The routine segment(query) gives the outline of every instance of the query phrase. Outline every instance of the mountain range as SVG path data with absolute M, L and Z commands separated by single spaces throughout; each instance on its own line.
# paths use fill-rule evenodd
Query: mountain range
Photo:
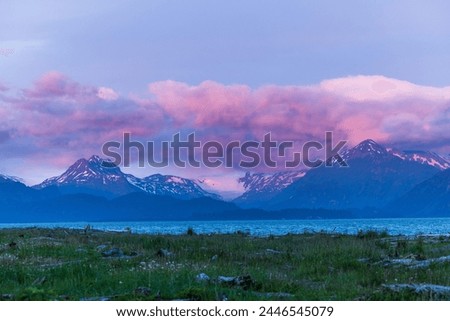
M 366 140 L 343 153 L 342 157 L 349 167 L 344 167 L 334 161 L 331 167 L 324 166 L 310 170 L 304 177 L 288 186 L 270 201 L 270 208 L 296 208 L 300 207 L 311 208 L 346 209 L 382 208 L 392 201 L 406 193 L 416 185 L 433 176 L 441 170 L 440 166 L 431 165 L 427 162 L 417 161 L 413 158 L 401 158 L 372 140 Z
M 57 187 L 60 193 L 65 194 L 72 194 L 83 193 L 110 198 L 121 196 L 136 192 L 143 192 L 154 195 L 165 196 L 170 196 L 179 199 L 189 199 L 205 197 L 220 199 L 218 195 L 203 190 L 195 181 L 176 176 L 155 174 L 144 178 L 138 178 L 130 174 L 123 173 L 120 168 L 108 161 L 94 155 L 88 159 L 80 159 L 68 168 L 64 173 L 59 176 L 47 179 L 40 184 L 34 186 L 35 189 L 41 190 L 51 187 Z
M 155 174 L 142 179 L 126 173 L 112 163 L 97 156 L 78 160 L 59 176 L 47 179 L 35 186 L 26 186 L 21 179 L 0 174 L 0 222 L 131 220 L 180 220 L 205 219 L 319 218 L 397 216 L 450 216 L 450 161 L 434 153 L 421 151 L 401 151 L 383 146 L 372 140 L 366 140 L 341 154 L 348 166 L 344 167 L 333 160 L 330 167 L 324 166 L 308 170 L 285 171 L 268 174 L 264 173 L 247 173 L 239 181 L 246 191 L 232 202 L 224 202 L 219 195 L 204 190 L 197 181 L 176 176 Z

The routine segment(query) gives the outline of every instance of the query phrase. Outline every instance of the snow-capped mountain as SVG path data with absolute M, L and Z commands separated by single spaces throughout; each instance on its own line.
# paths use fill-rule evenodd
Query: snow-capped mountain
M 437 170 L 441 171 L 450 168 L 450 163 L 442 157 L 432 152 L 414 151 L 400 151 L 383 146 L 368 138 L 352 148 L 344 151 L 341 155 L 342 159 L 348 163 L 350 168 L 340 168 L 337 160 L 333 159 L 333 168 L 317 169 L 313 171 L 282 172 L 273 174 L 247 174 L 239 180 L 245 188 L 245 192 L 233 201 L 244 207 L 265 207 L 269 203 L 277 202 L 290 204 L 296 207 L 307 207 L 344 208 L 351 205 L 356 207 L 375 206 L 398 196 L 416 184 L 432 176 Z M 294 196 L 291 186 L 301 186 L 306 184 L 302 192 L 304 196 Z M 342 186 L 340 191 L 332 191 L 333 187 Z M 349 194 L 345 195 L 345 189 L 349 189 Z M 387 183 L 381 187 L 381 180 Z M 306 182 L 299 182 L 306 178 Z M 352 184 L 355 189 L 349 188 Z M 327 202 L 326 197 L 331 197 Z M 333 181 L 339 177 L 339 181 Z M 404 171 L 408 169 L 412 172 Z
M 233 201 L 244 207 L 258 206 L 262 202 L 269 200 L 281 191 L 293 183 L 301 178 L 306 174 L 306 170 L 301 170 L 299 171 L 287 171 L 270 174 L 264 173 L 253 173 L 247 172 L 244 177 L 239 178 L 239 183 L 243 184 L 245 192 Z
M 47 179 L 35 187 L 43 188 L 54 185 L 61 186 L 75 183 L 81 185 L 86 184 L 91 182 L 94 183 L 108 184 L 110 182 L 116 182 L 125 176 L 124 175 L 119 168 L 95 155 L 87 160 L 83 158 L 78 160 L 72 165 L 61 175 Z
M 43 189 L 54 186 L 63 194 L 72 194 L 81 193 L 107 197 L 110 198 L 124 195 L 135 192 L 144 192 L 155 195 L 160 195 L 169 196 L 180 199 L 190 199 L 204 197 L 220 198 L 217 195 L 204 191 L 198 184 L 191 180 L 175 176 L 163 175 L 156 174 L 143 178 L 138 178 L 130 174 L 123 173 L 120 168 L 107 160 L 102 159 L 98 156 L 93 156 L 89 159 L 80 159 L 67 169 L 62 175 L 48 179 L 38 185 L 34 186 L 37 189 Z
M 342 156 L 347 163 L 349 167 L 342 167 L 335 161 L 331 167 L 321 167 L 309 170 L 303 178 L 293 183 L 281 192 L 272 200 L 272 208 L 318 208 L 333 209 L 381 207 L 404 194 L 416 185 L 436 174 L 440 169 L 427 163 L 401 158 L 372 140 L 365 140 L 356 146 L 344 152 Z
M 208 192 L 203 189 L 193 180 L 188 179 L 176 176 L 156 174 L 143 178 L 138 178 L 132 175 L 128 174 L 127 179 L 130 183 L 149 194 L 169 196 L 181 199 L 191 199 L 205 197 L 209 197 L 219 199 L 218 195 Z
M 353 158 L 369 157 L 372 155 L 385 156 L 392 155 L 406 161 L 415 162 L 420 164 L 432 166 L 440 170 L 444 170 L 450 168 L 450 162 L 441 156 L 433 152 L 426 151 L 410 150 L 402 151 L 392 148 L 385 148 L 374 141 L 369 139 L 362 142 L 353 148 L 346 151 L 342 154 L 342 159 L 347 160 Z
M 21 179 L 14 177 L 0 174 L 0 213 L 3 209 L 4 205 L 12 205 L 16 201 L 28 201 L 38 199 L 38 192 L 28 187 L 23 183 Z
M 55 185 L 62 194 L 73 194 L 82 193 L 108 197 L 113 197 L 139 191 L 139 189 L 128 182 L 126 175 L 120 169 L 112 163 L 102 159 L 98 156 L 93 156 L 87 160 L 83 158 L 78 160 L 59 176 L 47 179 L 39 185 L 33 186 L 37 189 L 44 189 Z

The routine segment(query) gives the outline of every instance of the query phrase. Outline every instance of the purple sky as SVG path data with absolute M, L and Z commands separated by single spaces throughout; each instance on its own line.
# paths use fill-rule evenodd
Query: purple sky
M 401 148 L 421 148 L 448 154 L 450 149 L 450 2 L 446 1 L 164 1 L 6 1 L 0 3 L 0 151 L 0 172 L 24 177 L 30 184 L 59 173 L 78 158 L 101 153 L 100 146 L 107 140 L 118 139 L 125 130 L 144 140 L 166 138 L 178 131 L 198 131 L 202 139 L 261 139 L 265 132 L 272 131 L 277 137 L 301 142 L 309 138 L 323 138 L 324 132 L 330 129 L 353 144 L 368 137 Z M 227 189 L 235 188 L 233 181 L 241 172 L 218 169 L 211 171 L 168 168 L 162 171 L 188 177 L 206 177 Z M 159 171 L 147 168 L 131 170 L 142 176 Z

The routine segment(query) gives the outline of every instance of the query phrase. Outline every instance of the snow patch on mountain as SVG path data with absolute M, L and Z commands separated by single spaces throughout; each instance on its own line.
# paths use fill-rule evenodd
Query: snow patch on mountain
M 193 180 L 188 179 L 176 176 L 156 174 L 142 178 L 138 178 L 132 175 L 128 174 L 127 177 L 128 182 L 149 194 L 172 196 L 177 198 L 186 199 L 198 198 L 203 197 L 220 198 L 218 195 L 208 192 L 203 189 Z
M 256 191 L 260 192 L 269 189 L 278 190 L 286 187 L 296 180 L 304 176 L 307 171 L 287 171 L 285 172 L 279 172 L 274 174 L 260 173 L 252 173 L 247 172 L 244 177 L 240 178 L 239 180 L 243 185 L 246 191 Z
M 431 166 L 437 168 L 441 170 L 450 169 L 450 161 L 441 156 L 436 153 L 427 151 L 400 151 L 390 148 L 386 149 L 393 155 L 403 160 L 415 162 L 422 164 Z
M 307 170 L 301 170 L 299 171 L 284 171 L 271 174 L 265 173 L 251 173 L 247 172 L 244 177 L 239 178 L 239 182 L 244 186 L 245 191 L 242 195 L 235 199 L 236 202 L 245 205 L 253 205 L 260 201 L 270 199 L 276 195 L 294 182 L 302 178 L 306 174 Z

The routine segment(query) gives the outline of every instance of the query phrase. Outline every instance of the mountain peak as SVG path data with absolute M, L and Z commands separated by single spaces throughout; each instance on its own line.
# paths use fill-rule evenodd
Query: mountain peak
M 94 190 L 99 190 L 101 196 L 108 195 L 120 195 L 131 192 L 136 191 L 134 187 L 129 184 L 119 167 L 115 166 L 105 166 L 105 164 L 113 164 L 95 155 L 87 159 L 83 158 L 79 159 L 67 169 L 64 173 L 59 176 L 48 179 L 35 187 L 41 189 L 51 186 L 56 186 L 60 188 L 64 187 L 71 192 L 84 192 Z
M 104 160 L 97 155 L 94 155 L 92 156 L 88 159 L 89 164 L 90 163 L 96 163 L 101 164 Z
M 118 168 L 115 164 L 110 161 L 106 159 L 102 159 L 100 156 L 94 155 L 89 158 L 90 159 L 81 158 L 76 161 L 73 165 L 71 165 L 69 169 L 78 170 L 89 168 L 92 170 L 98 170 L 102 172 L 104 169 L 109 170 L 112 168 Z
M 376 157 L 389 155 L 387 149 L 373 140 L 371 139 L 366 139 L 354 147 L 350 149 L 343 153 L 344 160 L 348 160 L 354 158 Z
M 366 139 L 353 148 L 354 149 L 362 151 L 373 152 L 386 152 L 386 148 L 385 148 L 373 140 L 371 139 Z

